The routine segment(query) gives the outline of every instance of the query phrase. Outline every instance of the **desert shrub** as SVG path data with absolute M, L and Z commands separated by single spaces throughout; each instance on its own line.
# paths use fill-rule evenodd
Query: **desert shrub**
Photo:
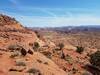
M 8 48 L 10 50 L 20 50 L 21 48 L 22 47 L 16 44 L 14 45 L 9 45 Z
M 21 55 L 20 51 L 13 51 L 15 52 L 11 52 L 10 58 L 14 58 L 20 56 Z
M 15 52 L 11 54 L 10 57 L 10 58 L 14 58 L 20 55 L 19 54 L 18 52 Z
M 26 63 L 22 61 L 17 61 L 16 64 L 16 66 L 26 66 Z
M 41 53 L 44 54 L 46 57 L 51 59 L 52 55 L 52 53 L 48 51 L 45 51 Z
M 18 52 L 22 53 L 20 54 L 24 56 L 28 53 L 27 52 L 22 46 L 16 45 L 11 45 L 8 47 L 10 51 L 11 50 L 13 52 L 15 52 L 10 56 L 13 57 L 20 55 L 19 54 Z M 17 53 L 16 54 L 16 52 L 17 52 Z
M 65 61 L 66 61 L 71 64 L 72 64 L 73 60 L 72 62 L 72 57 L 68 55 L 65 56 Z
M 40 46 L 38 42 L 34 42 L 34 44 L 33 48 L 36 52 L 37 50 Z
M 76 52 L 80 53 L 80 54 L 84 51 L 84 47 L 77 46 Z
M 59 43 L 58 46 L 59 48 L 60 46 L 60 50 L 62 50 L 64 46 L 64 44 L 63 43 Z
M 99 51 L 95 52 L 95 53 L 90 55 L 90 63 L 94 66 L 95 66 L 100 69 L 100 51 Z
M 32 68 L 28 70 L 27 73 L 30 73 L 38 75 L 42 75 L 40 71 L 38 69 Z

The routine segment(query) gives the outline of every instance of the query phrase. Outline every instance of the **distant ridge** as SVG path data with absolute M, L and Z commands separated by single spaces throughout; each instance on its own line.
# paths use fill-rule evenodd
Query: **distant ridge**
M 64 33 L 71 32 L 75 32 L 73 33 L 78 32 L 93 32 L 100 31 L 100 25 L 82 25 L 80 26 L 68 26 L 56 27 L 52 27 L 42 28 L 36 27 L 38 28 L 32 27 L 34 28 L 29 27 L 30 29 L 35 30 L 42 30 L 55 31 L 59 31 L 57 32 L 61 31 L 59 32 L 66 32 Z

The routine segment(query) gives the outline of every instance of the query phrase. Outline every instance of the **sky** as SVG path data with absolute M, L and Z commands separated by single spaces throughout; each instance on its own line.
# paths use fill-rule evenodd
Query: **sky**
M 51 27 L 68 26 L 72 26 L 89 25 L 100 25 L 100 0 L 0 0 L 0 12 L 1 14 L 5 14 L 15 18 L 22 24 L 25 26 L 30 27 Z

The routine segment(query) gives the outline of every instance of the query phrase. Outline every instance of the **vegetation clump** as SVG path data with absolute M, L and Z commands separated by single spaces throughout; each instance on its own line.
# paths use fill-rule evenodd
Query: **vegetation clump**
M 80 54 L 84 51 L 84 47 L 77 46 L 76 52 L 80 53 Z
M 14 58 L 20 55 L 19 52 L 16 51 L 16 52 L 11 53 L 10 58 Z
M 33 48 L 36 52 L 37 50 L 40 46 L 38 42 L 34 42 L 34 44 Z
M 65 61 L 66 61 L 70 64 L 72 64 L 73 61 L 71 56 L 67 55 L 65 57 Z
M 17 63 L 16 61 L 16 66 L 26 66 L 26 63 L 22 61 L 18 61 Z
M 37 75 L 42 75 L 40 71 L 38 69 L 32 68 L 27 71 L 27 73 L 29 73 Z
M 16 51 L 20 52 L 22 56 L 24 56 L 28 53 L 27 52 L 22 46 L 18 45 L 11 45 L 7 48 L 13 52 L 17 52 Z M 10 57 L 14 57 L 18 55 L 18 54 L 15 53 L 15 54 Z
M 12 45 L 10 45 L 9 44 L 8 49 L 12 51 L 16 50 L 20 50 L 22 47 L 16 44 Z
M 59 43 L 59 45 L 57 45 L 61 48 L 59 49 L 62 50 L 64 46 L 64 44 L 63 43 Z
M 90 63 L 94 66 L 100 69 L 100 51 L 99 51 L 95 52 L 95 53 L 90 55 Z

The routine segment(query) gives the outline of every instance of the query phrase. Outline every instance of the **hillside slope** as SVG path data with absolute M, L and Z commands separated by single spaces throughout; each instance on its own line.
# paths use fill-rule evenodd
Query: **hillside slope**
M 34 52 L 34 50 L 29 45 L 30 43 L 34 43 L 35 41 L 39 41 L 39 38 L 37 38 L 37 35 L 32 31 L 25 28 L 17 21 L 15 19 L 5 15 L 3 15 L 1 13 L 0 18 L 0 75 L 31 75 L 29 74 L 38 75 L 66 75 L 67 73 L 59 68 L 54 62 L 46 57 L 42 54 L 38 52 Z M 28 51 L 31 51 L 31 53 L 29 52 L 28 54 Z

